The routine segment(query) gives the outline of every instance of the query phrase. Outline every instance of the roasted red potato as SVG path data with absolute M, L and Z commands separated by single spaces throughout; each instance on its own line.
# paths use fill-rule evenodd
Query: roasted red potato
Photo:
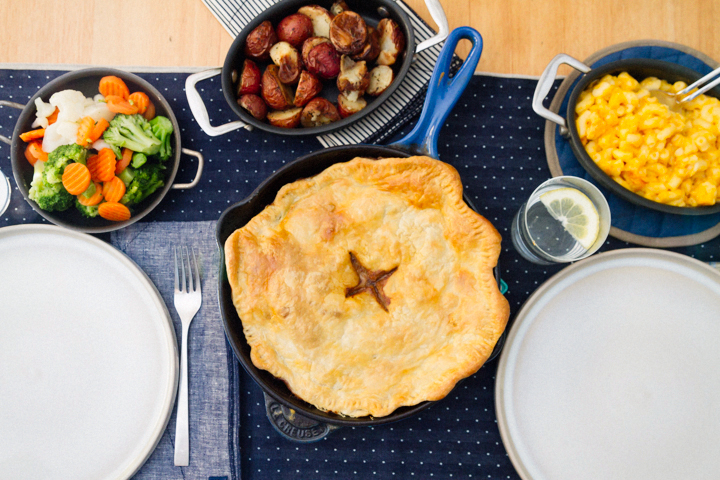
M 304 65 L 308 65 L 308 56 L 310 51 L 314 47 L 321 43 L 330 43 L 329 38 L 321 37 L 311 37 L 304 42 L 301 49 L 301 54 Z
M 357 113 L 363 109 L 367 106 L 367 101 L 361 96 L 354 100 L 351 99 L 343 93 L 340 93 L 338 97 L 338 109 L 339 113 L 342 118 L 346 118 L 351 115 Z
M 277 36 L 279 41 L 283 41 L 288 43 L 294 47 L 300 47 L 304 41 L 313 36 L 314 29 L 313 24 L 310 18 L 300 13 L 296 13 L 288 16 L 281 20 L 276 29 Z
M 374 28 L 368 25 L 368 31 L 366 43 L 360 51 L 351 57 L 356 61 L 363 60 L 367 62 L 374 61 L 378 56 L 380 52 L 380 39 L 378 31 Z
M 281 81 L 286 84 L 293 84 L 298 82 L 302 68 L 302 63 L 299 52 L 289 43 L 284 41 L 280 41 L 273 46 L 270 51 L 270 56 L 274 64 L 279 67 L 278 75 Z
M 330 28 L 330 40 L 340 54 L 356 54 L 362 50 L 367 40 L 367 26 L 363 18 L 357 13 L 350 11 L 344 11 L 333 18 Z
M 301 74 L 295 94 L 294 105 L 298 107 L 302 107 L 319 94 L 323 87 L 323 86 L 319 79 L 307 71 L 303 70 Z
M 276 33 L 270 21 L 264 21 L 250 33 L 246 39 L 245 47 L 244 51 L 246 56 L 258 60 L 266 60 L 269 56 L 270 49 L 278 40 Z
M 293 91 L 279 79 L 279 66 L 272 64 L 267 66 L 262 77 L 262 89 L 261 91 L 262 97 L 270 108 L 274 110 L 283 110 L 293 105 L 294 99 Z
M 312 47 L 308 53 L 306 67 L 309 72 L 323 79 L 331 79 L 336 77 L 340 72 L 340 56 L 330 42 L 323 42 Z
M 267 114 L 267 120 L 271 125 L 283 128 L 294 128 L 299 126 L 301 119 L 303 108 L 299 107 L 293 107 L 285 110 L 273 111 Z
M 377 59 L 377 65 L 393 65 L 397 60 L 399 56 L 405 48 L 405 37 L 397 23 L 390 19 L 385 18 L 379 21 L 377 29 L 380 36 L 380 52 Z
M 239 97 L 246 94 L 259 94 L 261 91 L 261 78 L 262 76 L 259 68 L 256 63 L 248 59 L 243 60 L 243 66 L 238 84 L 237 95 Z
M 373 96 L 377 96 L 383 93 L 390 85 L 394 79 L 394 71 L 388 66 L 382 65 L 378 65 L 371 70 L 369 75 L 370 77 L 368 86 L 366 90 L 366 93 Z
M 333 3 L 330 9 L 331 14 L 334 16 L 346 11 L 350 10 L 350 9 L 344 0 L 340 0 Z
M 250 113 L 254 117 L 259 120 L 265 120 L 267 113 L 267 106 L 264 100 L 258 94 L 243 94 L 237 101 L 238 105 L 239 105 Z
M 332 22 L 332 16 L 328 10 L 318 5 L 311 5 L 302 7 L 298 11 L 298 13 L 305 15 L 311 19 L 313 26 L 313 36 L 324 37 L 329 38 L 330 25 Z
M 338 90 L 342 93 L 348 94 L 353 91 L 355 95 L 349 98 L 357 98 L 358 95 L 362 95 L 368 87 L 370 80 L 370 73 L 367 68 L 365 60 L 356 62 L 347 55 L 341 56 L 340 73 L 337 78 L 337 84 Z
M 328 124 L 338 120 L 341 118 L 337 109 L 331 102 L 324 98 L 320 97 L 315 97 L 303 108 L 300 122 L 304 128 L 315 127 Z

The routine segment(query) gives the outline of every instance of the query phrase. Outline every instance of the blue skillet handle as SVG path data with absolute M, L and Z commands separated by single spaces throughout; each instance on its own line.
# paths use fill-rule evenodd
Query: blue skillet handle
M 430 81 L 423 109 L 419 120 L 415 127 L 407 136 L 390 146 L 415 153 L 429 156 L 433 158 L 438 158 L 437 140 L 439 132 L 450 112 L 465 89 L 474 73 L 482 52 L 483 41 L 479 32 L 469 27 L 459 27 L 451 32 L 445 42 L 438 59 Z M 457 45 L 461 39 L 469 39 L 473 44 L 470 52 L 459 71 L 449 79 L 449 70 L 452 58 Z

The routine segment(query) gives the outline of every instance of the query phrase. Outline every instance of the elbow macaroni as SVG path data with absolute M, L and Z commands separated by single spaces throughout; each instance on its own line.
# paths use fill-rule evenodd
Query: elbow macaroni
M 660 90 L 676 93 L 687 86 L 682 81 L 671 84 L 650 76 L 639 83 L 625 71 L 616 76 L 608 75 L 594 82 L 581 94 L 575 108 L 577 127 L 580 139 L 590 157 L 603 171 L 624 187 L 650 200 L 676 206 L 687 207 L 714 205 L 720 198 L 720 100 L 703 94 L 682 106 L 682 113 L 675 113 L 649 94 L 649 90 Z

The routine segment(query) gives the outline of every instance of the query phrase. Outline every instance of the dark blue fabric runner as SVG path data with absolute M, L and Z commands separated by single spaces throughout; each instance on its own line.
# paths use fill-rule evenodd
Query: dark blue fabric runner
M 494 408 L 494 385 L 497 360 L 493 360 L 457 387 L 449 396 L 416 416 L 393 424 L 376 427 L 341 428 L 316 444 L 294 444 L 277 435 L 266 418 L 261 390 L 240 368 L 239 372 L 240 398 L 240 458 L 236 459 L 242 479 L 351 478 L 456 478 L 519 479 L 506 454 L 498 430 Z M 515 251 L 509 239 L 512 216 L 539 183 L 550 177 L 543 146 L 544 121 L 532 112 L 531 100 L 536 80 L 475 75 L 440 133 L 439 157 L 458 169 L 470 199 L 504 236 L 499 270 L 509 289 L 506 295 L 511 305 L 511 319 L 533 290 L 563 266 L 541 267 L 526 262 Z M 207 137 L 194 122 L 184 94 L 185 73 L 140 73 L 142 77 L 154 84 L 170 103 L 182 129 L 180 133 L 183 147 L 200 151 L 206 159 L 206 170 L 196 189 L 170 192 L 144 222 L 180 222 L 217 220 L 224 208 L 250 194 L 261 181 L 290 160 L 321 148 L 315 139 L 296 139 L 240 130 L 215 138 Z M 0 99 L 24 103 L 46 82 L 64 72 L 0 69 Z M 223 97 L 218 77 L 202 84 L 212 125 L 235 120 Z M 0 226 L 42 222 L 14 188 L 10 209 L 0 217 Z M 720 255 L 720 242 L 716 239 L 706 244 L 673 250 L 707 261 L 716 261 Z M 0 106 L 0 134 L 11 136 L 18 110 Z M 193 157 L 183 156 L 177 181 L 186 182 L 193 178 L 197 165 Z M 0 170 L 12 178 L 8 146 L 0 143 Z M 632 246 L 610 238 L 602 250 Z M 414 123 L 415 119 L 394 137 L 399 139 Z

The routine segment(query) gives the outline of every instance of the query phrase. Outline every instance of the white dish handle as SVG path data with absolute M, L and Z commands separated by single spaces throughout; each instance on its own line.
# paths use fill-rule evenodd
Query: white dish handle
M 192 113 L 198 124 L 205 133 L 210 136 L 218 136 L 240 128 L 244 128 L 250 131 L 254 128 L 251 125 L 239 120 L 215 127 L 210 124 L 209 115 L 202 99 L 196 87 L 198 82 L 222 73 L 222 68 L 215 68 L 193 74 L 187 77 L 185 84 L 186 96 Z
M 425 0 L 426 5 L 432 18 L 438 26 L 438 33 L 434 36 L 420 43 L 417 47 L 415 51 L 416 54 L 445 40 L 449 34 L 449 25 L 446 15 L 442 6 L 438 0 Z

